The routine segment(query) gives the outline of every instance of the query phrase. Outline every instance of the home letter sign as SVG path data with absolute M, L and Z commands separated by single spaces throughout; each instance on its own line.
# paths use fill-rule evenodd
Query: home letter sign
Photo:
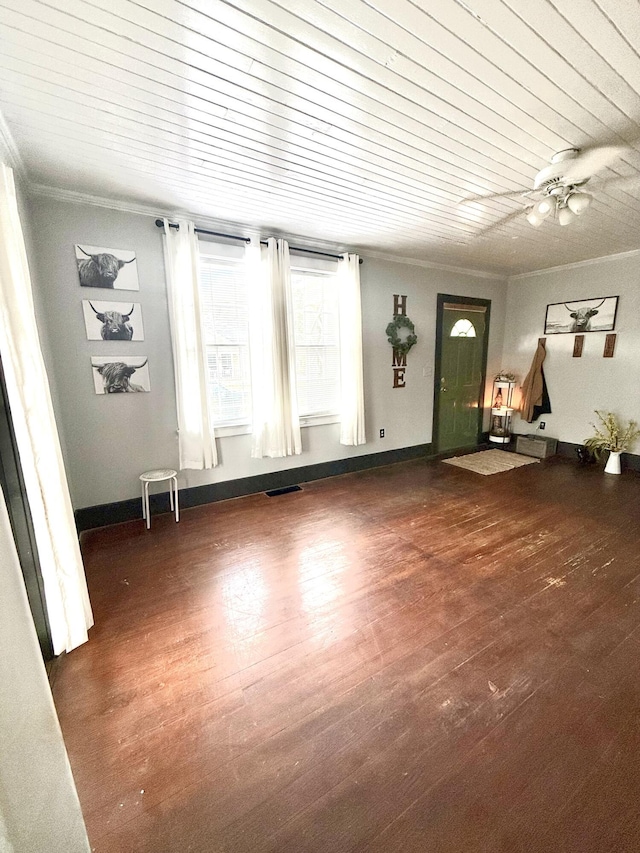
M 405 374 L 406 368 L 406 357 L 408 352 L 417 341 L 414 325 L 406 314 L 407 295 L 395 295 L 394 296 L 394 320 L 386 326 L 387 339 L 393 348 L 392 366 L 394 374 L 393 388 L 406 388 Z

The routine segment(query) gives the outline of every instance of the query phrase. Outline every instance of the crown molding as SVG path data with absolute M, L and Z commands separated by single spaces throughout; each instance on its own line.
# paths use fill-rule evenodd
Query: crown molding
M 165 217 L 171 219 L 179 217 L 197 220 L 198 225 L 216 230 L 227 230 L 242 236 L 250 237 L 264 235 L 267 231 L 270 236 L 279 236 L 307 248 L 326 250 L 338 254 L 349 251 L 358 253 L 358 247 L 344 248 L 321 240 L 290 234 L 282 234 L 278 229 L 256 228 L 244 224 L 210 218 L 181 209 L 163 209 L 158 205 L 151 205 L 98 196 L 82 192 L 54 187 L 41 184 L 30 184 L 29 195 L 52 198 L 61 201 L 86 204 L 133 214 L 161 218 Z M 480 270 L 442 264 L 365 249 L 360 249 L 364 257 L 434 269 L 486 279 L 506 281 L 508 275 Z
M 178 209 L 163 209 L 158 205 L 149 205 L 94 195 L 78 191 L 54 187 L 48 185 L 31 183 L 29 190 L 30 196 L 46 197 L 65 202 L 85 204 L 133 214 L 160 218 L 193 217 L 189 212 Z M 215 224 L 213 219 L 208 224 Z
M 161 204 L 154 205 L 94 195 L 87 193 L 40 184 L 31 184 L 29 190 L 30 196 L 46 197 L 65 202 L 85 204 L 137 215 L 174 220 L 179 218 L 195 220 L 196 226 L 217 231 L 226 231 L 242 237 L 260 237 L 266 234 L 296 242 L 304 247 L 326 249 L 332 252 L 336 251 L 334 244 L 290 234 L 285 235 L 277 229 L 261 228 L 229 220 L 221 220 L 180 208 L 163 208 Z M 339 253 L 346 252 L 347 248 L 341 248 Z
M 480 278 L 507 282 L 508 274 L 455 266 L 408 257 L 389 254 L 367 249 L 362 249 L 366 257 L 389 261 L 390 262 L 399 263 L 467 275 Z
M 25 188 L 28 189 L 28 180 L 25 166 L 16 144 L 2 112 L 0 110 L 0 159 L 12 168 Z
M 600 256 L 593 258 L 557 266 L 519 274 L 507 277 L 509 283 L 533 277 L 541 276 L 548 273 L 552 273 L 574 269 L 578 269 L 598 264 L 606 261 L 610 261 L 627 258 L 640 255 L 640 249 L 636 249 L 609 255 Z
M 78 191 L 31 183 L 27 185 L 29 195 L 52 198 L 61 201 L 86 204 L 137 215 L 172 219 L 178 217 L 197 220 L 198 225 L 213 230 L 225 230 L 247 237 L 263 236 L 266 232 L 271 236 L 280 236 L 304 247 L 327 250 L 333 253 L 352 252 L 362 253 L 363 257 L 465 275 L 478 278 L 509 283 L 554 272 L 585 267 L 605 261 L 640 255 L 640 249 L 624 252 L 509 276 L 508 274 L 444 264 L 357 247 L 348 248 L 317 239 L 297 235 L 281 233 L 278 229 L 258 228 L 242 223 L 216 219 L 178 208 L 164 209 L 159 205 L 153 205 L 94 195 Z M 0 137 L 2 127 L 0 114 Z

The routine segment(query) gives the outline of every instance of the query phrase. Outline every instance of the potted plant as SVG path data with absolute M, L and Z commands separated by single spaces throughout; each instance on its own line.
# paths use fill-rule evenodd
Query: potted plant
M 636 421 L 630 420 L 626 428 L 616 417 L 612 412 L 603 412 L 596 409 L 595 413 L 600 421 L 600 425 L 592 424 L 596 433 L 584 441 L 584 445 L 598 460 L 605 450 L 609 451 L 609 456 L 605 468 L 606 473 L 620 474 L 620 457 L 621 453 L 630 449 L 640 435 L 640 430 Z

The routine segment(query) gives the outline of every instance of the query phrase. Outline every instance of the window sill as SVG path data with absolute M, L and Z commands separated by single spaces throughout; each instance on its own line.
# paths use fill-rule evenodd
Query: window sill
M 238 424 L 236 425 L 220 426 L 218 427 L 214 426 L 214 434 L 216 438 L 250 434 L 251 432 L 251 424 Z
M 234 425 L 214 427 L 214 433 L 216 438 L 229 437 L 234 436 L 251 434 L 251 424 L 238 424 Z M 328 424 L 340 423 L 340 416 L 335 415 L 325 415 L 311 416 L 300 418 L 300 427 L 304 428 Z
M 335 414 L 329 415 L 321 415 L 302 417 L 300 419 L 300 424 L 302 428 L 327 424 L 340 423 L 340 416 Z

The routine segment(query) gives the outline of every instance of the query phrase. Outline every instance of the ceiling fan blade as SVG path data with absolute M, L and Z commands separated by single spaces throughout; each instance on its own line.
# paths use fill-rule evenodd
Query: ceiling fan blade
M 529 188 L 522 188 L 517 190 L 483 195 L 478 195 L 464 198 L 458 202 L 458 205 L 466 204 L 476 202 L 480 202 L 498 198 L 512 198 L 524 196 L 532 192 Z
M 567 167 L 564 173 L 564 179 L 568 182 L 580 182 L 588 179 L 598 172 L 613 164 L 627 149 L 622 146 L 595 146 L 597 147 L 583 149 L 575 159 L 567 161 Z
M 636 182 L 640 180 L 640 173 L 635 175 L 619 176 L 618 177 L 604 180 L 598 180 L 596 184 L 594 184 L 594 188 L 600 189 L 612 186 L 622 186 L 628 183 Z
M 511 221 L 517 218 L 526 216 L 526 214 L 532 209 L 531 205 L 516 211 L 515 211 L 500 219 L 490 225 L 485 227 L 473 235 L 474 239 L 483 237 Z

